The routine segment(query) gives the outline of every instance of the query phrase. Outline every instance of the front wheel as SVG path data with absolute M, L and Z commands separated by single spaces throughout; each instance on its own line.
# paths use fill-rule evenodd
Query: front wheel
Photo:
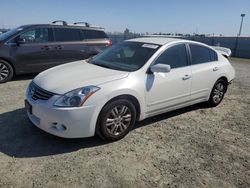
M 220 79 L 218 80 L 217 80 L 211 92 L 210 97 L 208 102 L 209 106 L 214 107 L 220 104 L 222 100 L 227 89 L 227 84 L 225 80 L 221 79 Z
M 0 60 L 0 83 L 3 83 L 8 81 L 12 79 L 14 73 L 13 70 L 12 66 L 7 62 L 3 60 Z
M 96 131 L 98 135 L 102 138 L 107 141 L 115 141 L 121 139 L 129 133 L 129 132 L 133 127 L 135 123 L 136 115 L 136 111 L 135 107 L 132 102 L 126 99 L 118 99 L 120 100 L 113 101 L 105 105 L 100 114 L 98 120 L 97 129 Z

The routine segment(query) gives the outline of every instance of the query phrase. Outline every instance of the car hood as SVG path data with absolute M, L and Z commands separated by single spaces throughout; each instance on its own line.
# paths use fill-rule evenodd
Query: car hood
M 115 80 L 121 79 L 127 77 L 129 73 L 127 72 L 114 70 L 98 66 L 88 63 L 85 61 L 78 61 L 69 63 L 49 69 L 41 73 L 34 78 L 33 82 L 41 88 L 54 93 L 59 94 L 64 94 L 72 90 L 86 86 L 91 86 L 95 85 L 96 86 Z

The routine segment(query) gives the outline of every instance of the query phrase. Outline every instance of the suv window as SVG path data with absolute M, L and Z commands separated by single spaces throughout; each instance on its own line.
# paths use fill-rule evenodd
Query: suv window
M 84 38 L 87 39 L 98 39 L 107 38 L 107 36 L 104 31 L 94 30 L 82 30 L 84 35 Z
M 49 38 L 48 33 L 48 29 L 46 28 L 39 28 L 41 29 L 36 29 L 30 30 L 21 34 L 20 34 L 19 38 L 24 39 L 25 39 L 26 43 L 37 43 L 48 42 Z
M 192 63 L 193 65 L 198 64 L 205 63 L 213 61 L 217 61 L 218 59 L 216 52 L 215 52 L 212 50 L 206 47 L 199 45 L 190 44 L 189 46 L 190 46 L 191 53 L 192 59 Z
M 174 46 L 173 46 L 169 48 L 159 56 L 160 57 L 156 60 L 155 64 L 167 64 L 171 66 L 171 68 L 175 68 L 187 66 L 187 55 L 186 48 L 185 44 L 179 44 Z
M 54 28 L 54 31 L 55 41 L 59 42 L 72 41 L 81 41 L 82 39 L 80 29 L 63 28 Z

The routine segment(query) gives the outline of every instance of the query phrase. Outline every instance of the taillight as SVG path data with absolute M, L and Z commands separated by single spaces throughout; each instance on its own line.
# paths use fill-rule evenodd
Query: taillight
M 109 47 L 112 46 L 112 41 L 110 39 L 107 44 L 105 45 Z

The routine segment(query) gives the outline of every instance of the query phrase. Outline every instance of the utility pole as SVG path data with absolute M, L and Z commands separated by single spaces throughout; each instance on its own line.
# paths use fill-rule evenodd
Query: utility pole
M 239 32 L 237 35 L 236 39 L 234 52 L 234 56 L 236 56 L 238 45 L 239 36 L 241 35 L 242 27 L 243 24 L 243 20 L 245 16 L 245 14 L 241 14 L 241 22 Z
M 242 35 L 241 34 L 243 22 L 243 20 L 245 16 L 245 14 L 241 14 L 241 22 L 239 31 L 238 36 Z

